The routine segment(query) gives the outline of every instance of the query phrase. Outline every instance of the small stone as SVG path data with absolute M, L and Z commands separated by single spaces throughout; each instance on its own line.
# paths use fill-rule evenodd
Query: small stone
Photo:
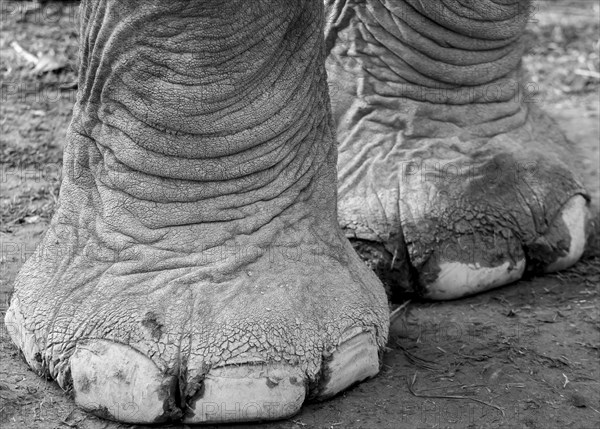
M 34 216 L 28 216 L 23 218 L 24 222 L 30 224 L 38 223 L 40 220 L 40 216 L 36 215 Z
M 571 403 L 576 407 L 580 408 L 587 407 L 587 401 L 585 397 L 581 394 L 577 392 L 576 392 L 572 394 L 571 399 Z

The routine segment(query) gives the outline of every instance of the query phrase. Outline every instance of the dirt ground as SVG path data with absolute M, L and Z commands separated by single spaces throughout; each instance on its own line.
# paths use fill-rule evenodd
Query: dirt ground
M 414 298 L 402 304 L 393 323 L 381 374 L 326 402 L 306 405 L 298 415 L 286 421 L 264 424 L 263 428 L 544 428 L 600 428 L 600 235 L 596 232 L 582 261 L 572 268 L 559 274 L 529 279 L 467 299 L 441 303 L 424 302 Z M 8 306 L 15 274 L 45 231 L 59 192 L 63 140 L 75 97 L 78 22 L 75 3 L 38 4 L 5 2 L 1 3 L 0 73 L 1 77 L 0 138 L 2 157 L 1 196 L 0 317 Z M 530 83 L 536 92 L 535 102 L 541 103 L 578 147 L 580 171 L 592 195 L 596 214 L 600 195 L 599 182 L 599 20 L 600 8 L 597 1 L 539 1 L 532 10 L 529 25 L 532 43 L 524 63 L 531 73 Z M 3 324 L 0 333 L 0 425 L 4 428 L 74 428 L 87 429 L 141 427 L 104 421 L 80 411 L 55 383 L 43 380 L 30 371 L 9 339 Z M 32 59 L 18 53 L 19 47 L 33 55 Z

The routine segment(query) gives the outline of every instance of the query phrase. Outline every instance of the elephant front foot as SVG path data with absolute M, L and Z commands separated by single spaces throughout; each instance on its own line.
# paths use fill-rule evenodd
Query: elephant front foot
M 292 227 L 277 236 L 302 239 L 301 245 L 290 242 L 269 245 L 240 239 L 196 254 L 177 255 L 136 244 L 120 252 L 117 259 L 107 260 L 108 249 L 64 255 L 60 261 L 46 257 L 60 239 L 56 225 L 51 228 L 37 252 L 24 266 L 6 320 L 11 336 L 34 371 L 55 379 L 63 389 L 71 391 L 78 406 L 101 417 L 132 423 L 179 421 L 190 423 L 236 422 L 285 418 L 297 413 L 305 400 L 327 398 L 379 372 L 379 353 L 387 338 L 387 304 L 385 294 L 376 277 L 361 262 L 349 243 L 337 232 L 319 240 Z
M 100 416 L 130 423 L 173 421 L 208 423 L 279 419 L 295 414 L 307 398 L 323 399 L 377 373 L 389 323 L 386 293 L 376 276 L 363 264 L 339 229 L 336 214 L 336 149 L 327 93 L 322 30 L 324 18 L 320 2 L 173 2 L 83 1 L 81 11 L 79 90 L 66 142 L 60 202 L 49 229 L 35 253 L 20 270 L 6 321 L 13 339 L 32 368 L 51 377 L 73 394 L 78 405 Z
M 573 156 L 573 148 L 554 123 L 536 107 L 523 107 L 521 124 L 509 131 L 483 137 L 470 136 L 466 130 L 428 138 L 412 136 L 404 130 L 392 128 L 375 119 L 385 117 L 388 124 L 397 113 L 384 109 L 372 111 L 347 134 L 341 146 L 378 152 L 371 153 L 357 165 L 356 151 L 349 150 L 340 158 L 340 223 L 349 238 L 361 241 L 360 247 L 376 251 L 399 275 L 398 289 L 411 289 L 430 299 L 454 299 L 515 282 L 527 274 L 543 274 L 565 269 L 576 263 L 584 251 L 590 217 L 587 194 L 569 163 Z

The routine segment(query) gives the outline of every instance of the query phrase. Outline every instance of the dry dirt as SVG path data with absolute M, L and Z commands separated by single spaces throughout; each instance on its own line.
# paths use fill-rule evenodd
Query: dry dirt
M 380 375 L 326 402 L 309 404 L 294 418 L 261 426 L 267 428 L 600 428 L 600 296 L 600 241 L 597 232 L 581 262 L 561 274 L 524 280 L 506 287 L 463 300 L 441 303 L 424 302 L 414 299 L 403 304 L 393 324 Z M 58 196 L 63 139 L 76 93 L 77 17 L 74 4 L 52 2 L 36 9 L 33 3 L 6 3 L 2 3 L 0 54 L 1 98 L 2 195 L 1 199 L 0 314 L 7 308 L 15 275 L 44 232 Z M 555 117 L 570 139 L 580 147 L 580 168 L 598 211 L 599 113 L 599 8 L 597 2 L 556 1 L 539 3 L 531 15 L 532 48 L 524 61 L 538 95 L 537 100 Z M 57 385 L 39 378 L 24 364 L 2 325 L 0 332 L 0 425 L 4 428 L 112 428 L 141 427 L 104 421 L 78 410 Z M 38 71 L 15 51 L 14 42 L 37 57 Z

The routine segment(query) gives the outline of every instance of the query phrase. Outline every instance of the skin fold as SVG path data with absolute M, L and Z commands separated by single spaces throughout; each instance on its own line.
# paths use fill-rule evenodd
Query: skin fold
M 328 1 L 173 1 L 82 1 L 78 97 L 66 139 L 60 204 L 39 247 L 19 273 L 5 321 L 12 339 L 34 371 L 57 381 L 83 409 L 105 418 L 132 423 L 179 421 L 194 424 L 279 419 L 296 414 L 306 399 L 326 399 L 377 373 L 388 334 L 388 301 L 382 284 L 354 251 L 348 237 L 389 258 L 399 280 L 396 285 L 435 299 L 456 298 L 517 280 L 526 271 L 552 271 L 574 264 L 585 241 L 586 193 L 569 165 L 569 145 L 551 120 L 519 95 L 526 3 L 476 2 Z

